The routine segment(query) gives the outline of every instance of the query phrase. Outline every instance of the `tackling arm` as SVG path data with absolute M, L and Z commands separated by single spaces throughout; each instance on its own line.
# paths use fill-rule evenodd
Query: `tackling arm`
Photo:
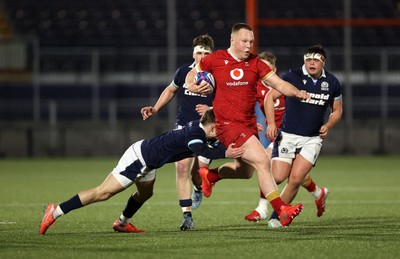
M 199 141 L 200 142 L 196 142 L 189 144 L 189 147 L 196 155 L 205 157 L 211 159 L 216 159 L 229 157 L 230 158 L 237 158 L 242 156 L 244 151 L 245 150 L 241 147 L 237 148 L 233 148 L 234 144 L 234 143 L 230 144 L 228 148 L 227 148 L 222 144 L 221 143 L 216 146 L 209 146 L 209 145 Z

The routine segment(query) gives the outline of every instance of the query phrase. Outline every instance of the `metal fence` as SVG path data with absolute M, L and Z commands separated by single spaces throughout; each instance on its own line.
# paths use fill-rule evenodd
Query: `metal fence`
M 169 84 L 173 77 L 173 70 L 169 69 L 168 60 L 168 51 L 162 48 L 156 49 L 116 49 L 56 48 L 40 48 L 33 40 L 31 45 L 27 45 L 26 68 L 21 70 L 24 78 L 7 78 L 0 83 L 0 124 L 5 125 L 1 131 L 13 124 L 24 123 L 28 125 L 45 125 L 49 128 L 57 130 L 62 124 L 64 128 L 74 122 L 100 122 L 112 129 L 117 129 L 119 122 L 128 121 L 139 123 L 141 117 L 139 112 L 141 107 L 154 104 L 162 90 Z M 347 134 L 364 123 L 373 123 L 379 125 L 387 125 L 391 122 L 400 122 L 400 50 L 396 48 L 353 48 L 351 55 L 351 71 L 344 70 L 346 59 L 343 48 L 328 48 L 327 69 L 338 77 L 344 87 L 344 117 L 342 125 L 344 132 L 341 147 L 334 150 L 348 150 L 354 146 L 352 134 Z M 297 67 L 303 64 L 302 55 L 304 48 L 281 47 L 269 49 L 275 53 L 278 59 L 278 71 L 282 72 L 292 67 Z M 158 132 L 171 128 L 174 122 L 178 104 L 175 99 L 153 122 L 152 128 Z M 177 50 L 177 64 L 192 62 L 190 47 Z M 378 143 L 390 142 L 381 127 L 370 127 L 380 139 Z M 25 131 L 24 136 L 31 136 Z M 260 50 L 268 49 L 260 46 Z M 386 150 L 385 146 L 378 149 Z M 155 135 L 154 131 L 147 132 Z

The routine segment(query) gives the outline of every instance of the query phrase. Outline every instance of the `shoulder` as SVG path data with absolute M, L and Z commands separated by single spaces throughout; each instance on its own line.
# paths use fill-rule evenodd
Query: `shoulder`
M 328 80 L 332 80 L 331 81 L 339 83 L 339 81 L 336 76 L 328 71 L 325 70 L 325 74 Z
M 229 55 L 227 50 L 217 50 L 213 52 L 205 57 L 206 58 L 219 58 L 228 57 Z
M 288 70 L 287 71 L 282 73 L 281 76 L 283 79 L 288 78 L 295 77 L 299 77 L 303 76 L 303 73 L 301 68 L 292 68 Z
M 200 126 L 200 120 L 194 120 L 189 122 L 184 126 L 191 131 L 196 131 L 200 129 L 201 129 Z
M 192 68 L 192 63 L 187 63 L 189 64 L 185 64 L 178 67 L 176 71 L 176 74 L 183 74 L 183 73 L 187 74 Z
M 325 71 L 326 79 L 327 83 L 332 86 L 335 87 L 333 88 L 340 92 L 342 87 L 341 84 L 337 78 L 331 73 L 327 71 Z

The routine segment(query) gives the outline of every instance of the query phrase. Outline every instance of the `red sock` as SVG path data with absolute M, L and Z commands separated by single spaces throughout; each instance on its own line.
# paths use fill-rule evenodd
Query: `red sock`
M 280 197 L 276 198 L 274 200 L 270 201 L 270 203 L 276 213 L 278 213 L 279 216 L 281 206 L 284 205 L 286 205 L 281 199 Z
M 311 180 L 311 182 L 308 186 L 304 187 L 309 191 L 307 192 L 312 192 L 315 191 L 316 187 L 316 186 L 315 182 Z
M 207 174 L 207 178 L 210 182 L 211 183 L 215 183 L 222 179 L 219 175 L 218 172 L 218 168 L 213 168 L 215 169 L 209 169 L 209 173 Z
M 278 191 L 274 191 L 270 193 L 266 196 L 266 197 L 268 201 L 269 201 L 275 212 L 279 215 L 281 206 L 284 205 L 286 205 L 286 203 L 284 203 L 280 197 L 279 193 Z

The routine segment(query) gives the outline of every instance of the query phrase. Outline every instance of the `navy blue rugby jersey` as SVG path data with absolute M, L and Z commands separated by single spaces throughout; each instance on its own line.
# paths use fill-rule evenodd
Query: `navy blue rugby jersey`
M 321 77 L 314 83 L 312 78 L 308 74 L 304 66 L 296 69 L 292 69 L 282 75 L 282 79 L 294 85 L 300 90 L 306 90 L 311 96 L 310 100 L 302 101 L 294 97 L 285 97 L 286 112 L 283 118 L 282 126 L 281 127 L 282 131 L 303 136 L 315 136 L 319 135 L 319 129 L 325 122 L 326 111 L 330 108 L 334 101 L 341 98 L 342 91 L 340 83 L 334 75 L 325 70 Z
M 181 160 L 196 155 L 205 157 L 211 159 L 225 158 L 225 154 L 226 148 L 221 144 L 211 146 L 204 131 L 200 126 L 200 121 L 196 120 L 188 123 L 180 129 L 171 130 L 151 139 L 142 141 L 141 150 L 144 161 L 149 169 L 154 169 L 159 168 L 165 164 Z
M 196 120 L 200 118 L 199 114 L 196 112 L 195 108 L 197 104 L 205 104 L 211 107 L 212 105 L 212 95 L 202 95 L 190 92 L 185 84 L 186 74 L 194 67 L 194 63 L 192 64 L 186 64 L 181 66 L 176 70 L 173 81 L 173 85 L 177 88 L 181 88 L 178 94 L 178 99 L 180 104 L 176 118 L 176 126 L 178 125 L 182 126 L 191 121 Z

